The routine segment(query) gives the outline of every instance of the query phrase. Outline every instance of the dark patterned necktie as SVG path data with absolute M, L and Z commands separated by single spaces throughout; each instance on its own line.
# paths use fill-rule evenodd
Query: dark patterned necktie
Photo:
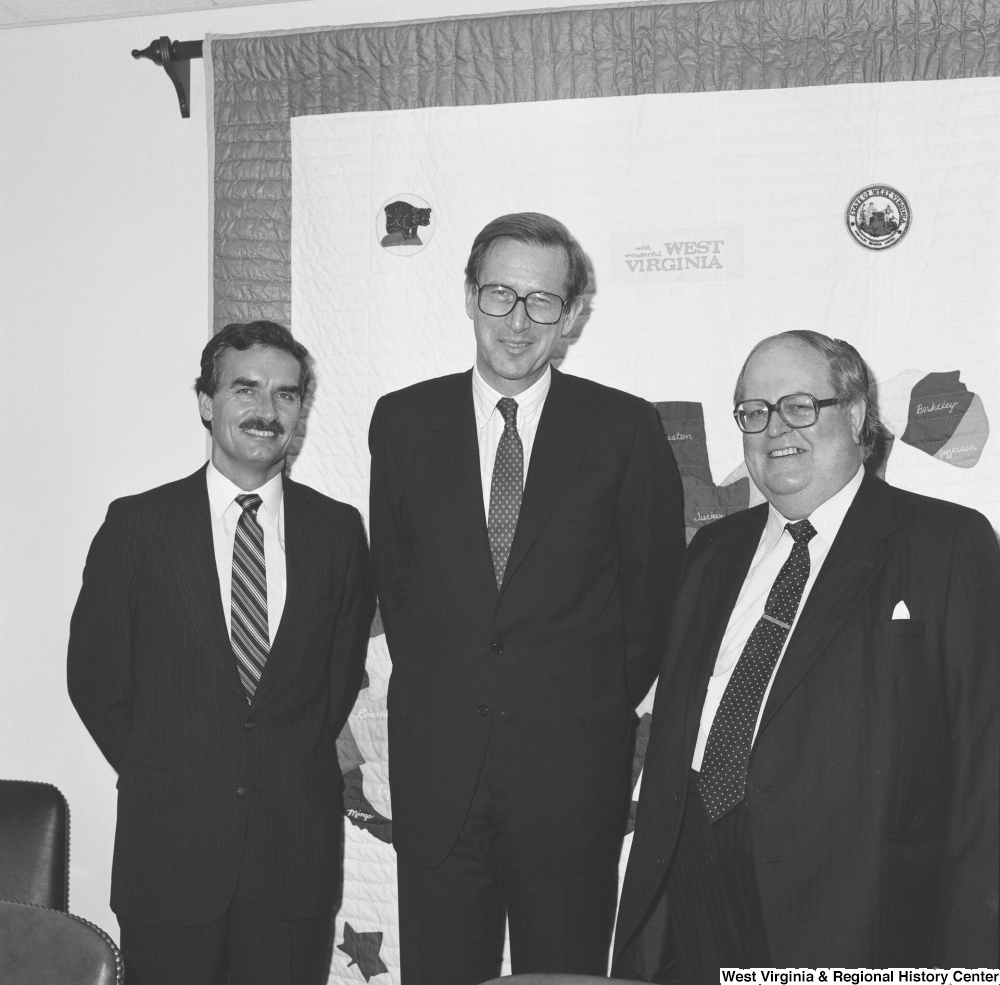
M 520 509 L 523 486 L 523 447 L 516 428 L 517 402 L 512 398 L 506 397 L 499 400 L 497 406 L 504 419 L 505 427 L 497 447 L 492 477 L 488 523 L 488 531 L 498 590 L 501 586 Z
M 243 510 L 237 525 L 233 553 L 231 609 L 231 642 L 237 661 L 239 675 L 249 702 L 253 697 L 269 652 L 269 636 L 266 574 L 263 533 L 256 514 L 263 501 L 257 494 L 242 494 L 235 498 Z
M 728 683 L 710 729 L 699 778 L 699 789 L 710 820 L 714 823 L 744 799 L 749 755 L 761 703 L 775 666 L 795 617 L 810 568 L 808 543 L 817 532 L 807 519 L 785 526 L 795 542 L 790 554 L 774 581 L 766 602 L 763 615 L 752 631 Z

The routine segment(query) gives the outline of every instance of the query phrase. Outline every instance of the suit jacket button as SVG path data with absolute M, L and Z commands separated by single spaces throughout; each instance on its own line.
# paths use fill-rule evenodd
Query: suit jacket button
M 245 730 L 253 730 L 255 723 L 251 721 L 246 721 L 243 726 Z
M 674 798 L 674 802 L 676 806 L 680 806 L 682 802 L 681 794 L 675 792 Z
M 659 856 L 656 860 L 656 864 L 661 867 L 665 865 L 667 859 L 663 856 Z
M 496 654 L 501 654 L 503 651 L 503 643 L 498 641 L 492 644 L 492 651 Z
M 489 714 L 489 709 L 487 705 L 483 704 L 479 706 L 478 711 L 481 716 L 485 716 Z
M 240 786 L 236 790 L 236 794 L 239 796 L 244 796 L 246 791 L 246 787 Z

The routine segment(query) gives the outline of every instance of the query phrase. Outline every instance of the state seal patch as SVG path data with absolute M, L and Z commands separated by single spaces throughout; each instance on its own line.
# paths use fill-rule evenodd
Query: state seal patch
M 910 206 L 905 196 L 890 186 L 882 184 L 873 184 L 862 189 L 853 196 L 845 212 L 845 221 L 849 233 L 858 244 L 870 250 L 879 251 L 890 248 L 900 242 L 910 228 L 911 216 Z

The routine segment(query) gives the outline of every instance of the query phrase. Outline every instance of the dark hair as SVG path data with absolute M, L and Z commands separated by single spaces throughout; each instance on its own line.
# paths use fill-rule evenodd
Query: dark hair
M 247 323 L 231 323 L 214 335 L 204 348 L 201 355 L 201 372 L 194 385 L 195 393 L 213 397 L 219 387 L 219 362 L 223 353 L 228 349 L 243 351 L 255 345 L 278 349 L 288 353 L 297 359 L 301 368 L 300 381 L 301 393 L 304 398 L 311 379 L 311 358 L 306 348 L 294 339 L 289 330 L 280 324 L 264 320 Z M 211 432 L 211 422 L 202 418 L 203 425 Z
M 752 348 L 741 369 L 734 392 L 734 404 L 742 400 L 745 371 L 750 360 L 759 349 L 777 340 L 794 339 L 820 352 L 828 361 L 831 382 L 835 395 L 848 405 L 863 401 L 865 405 L 865 414 L 859 436 L 865 462 L 872 457 L 877 440 L 884 431 L 870 392 L 870 373 L 864 360 L 850 343 L 809 330 L 790 330 L 764 339 Z
M 467 286 L 477 286 L 480 266 L 493 243 L 503 238 L 540 246 L 560 246 L 566 251 L 569 267 L 567 303 L 572 302 L 586 292 L 589 274 L 586 256 L 582 248 L 563 223 L 547 215 L 531 212 L 504 215 L 493 220 L 482 229 L 474 241 L 465 270 L 465 281 Z

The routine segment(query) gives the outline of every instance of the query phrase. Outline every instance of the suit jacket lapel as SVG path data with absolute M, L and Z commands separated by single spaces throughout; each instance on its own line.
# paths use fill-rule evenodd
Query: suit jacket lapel
M 809 670 L 857 606 L 887 558 L 889 551 L 886 539 L 897 525 L 888 487 L 867 472 L 806 601 L 776 674 L 761 722 L 763 729 Z
M 586 451 L 585 439 L 581 436 L 591 428 L 586 410 L 575 403 L 567 389 L 566 379 L 553 368 L 551 386 L 547 396 L 534 440 L 520 511 L 504 575 L 503 590 L 525 557 L 580 464 Z
M 469 546 L 481 574 L 495 591 L 496 581 L 484 510 L 479 447 L 470 371 L 456 378 L 456 388 L 442 402 L 437 415 L 431 425 L 433 445 L 431 459 L 431 470 L 443 493 L 443 506 L 466 535 L 461 539 Z
M 276 682 L 301 650 L 298 645 L 305 630 L 311 623 L 315 609 L 322 555 L 321 543 L 313 531 L 316 515 L 302 486 L 289 479 L 286 474 L 283 478 L 283 495 L 286 577 L 286 597 L 281 619 L 263 671 L 251 703 L 251 710 L 256 709 L 274 689 Z
M 239 694 L 243 694 L 226 626 L 221 599 L 204 467 L 180 485 L 168 512 L 167 550 L 175 570 L 183 599 L 191 617 L 216 661 L 223 676 Z
M 700 648 L 695 657 L 695 670 L 689 681 L 686 722 L 686 732 L 689 753 L 693 754 L 708 684 L 715 666 L 723 636 L 738 598 L 767 520 L 768 510 L 766 505 L 751 510 L 746 525 L 717 541 L 713 558 L 707 563 L 703 578 L 703 588 L 696 602 L 700 609 L 702 624 L 694 638 L 694 644 Z

